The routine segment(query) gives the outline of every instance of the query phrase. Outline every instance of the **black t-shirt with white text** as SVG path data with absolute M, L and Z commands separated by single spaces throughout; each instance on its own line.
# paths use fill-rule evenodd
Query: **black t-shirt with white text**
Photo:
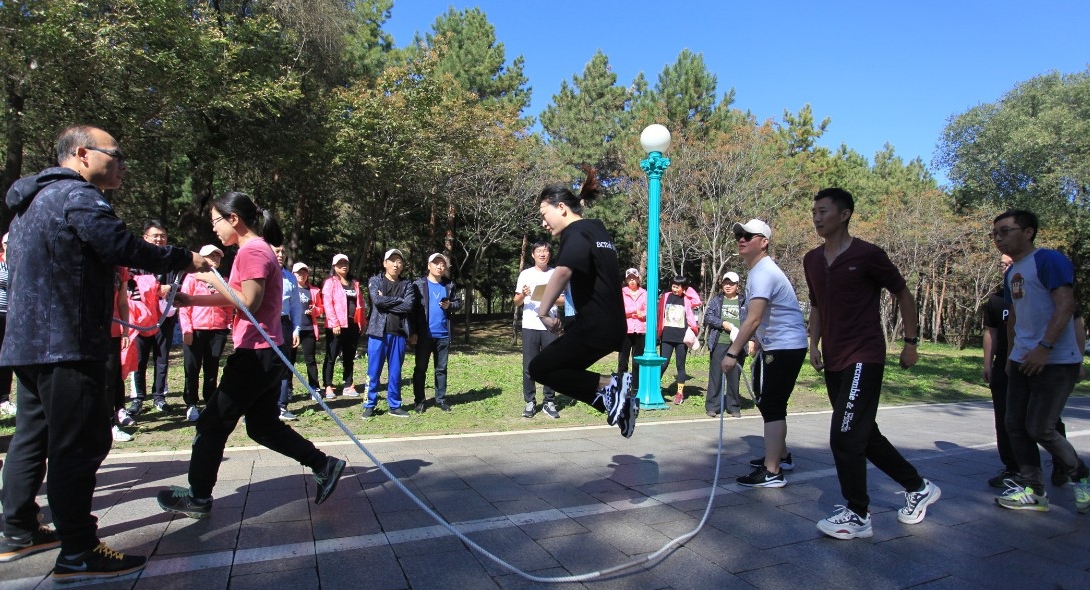
M 576 313 L 575 320 L 566 329 L 568 333 L 576 334 L 590 346 L 611 351 L 620 350 L 621 343 L 627 332 L 621 288 L 621 275 L 612 238 L 601 221 L 597 219 L 579 219 L 568 225 L 560 234 L 560 247 L 555 266 L 569 268 L 572 273 L 569 283 Z

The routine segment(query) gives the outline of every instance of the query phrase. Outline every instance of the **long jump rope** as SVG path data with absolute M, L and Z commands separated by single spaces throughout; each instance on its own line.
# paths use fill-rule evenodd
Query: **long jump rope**
M 577 575 L 548 577 L 538 576 L 524 571 L 495 555 L 469 538 L 454 525 L 448 522 L 407 488 L 356 436 L 342 420 L 328 407 L 317 389 L 311 389 L 308 382 L 279 349 L 232 289 L 228 288 L 227 293 L 237 308 L 242 311 L 300 383 L 306 387 L 312 397 L 347 436 L 383 474 L 423 511 L 467 546 L 499 566 L 529 581 L 540 583 L 574 583 L 602 579 L 645 564 L 656 562 L 673 549 L 682 545 L 697 535 L 710 517 L 719 479 L 724 427 L 724 395 L 720 395 L 720 416 L 718 445 L 713 479 L 707 504 L 701 519 L 693 530 L 669 541 L 655 552 L 612 567 Z M 180 275 L 172 285 L 161 317 L 154 326 L 138 326 L 114 317 L 114 322 L 139 331 L 148 331 L 161 326 L 173 304 L 175 296 L 179 290 L 181 279 Z M 227 286 L 226 281 L 214 267 L 211 271 Z M 724 375 L 721 392 L 726 392 L 726 380 Z M 745 385 L 753 398 L 753 392 L 747 380 Z

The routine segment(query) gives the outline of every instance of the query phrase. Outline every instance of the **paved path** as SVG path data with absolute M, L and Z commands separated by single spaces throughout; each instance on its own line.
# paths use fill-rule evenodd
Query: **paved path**
M 874 538 L 841 542 L 820 535 L 814 524 L 842 503 L 827 443 L 828 412 L 789 415 L 789 438 L 796 466 L 783 489 L 747 489 L 733 483 L 760 448 L 760 418 L 728 419 L 716 505 L 702 533 L 652 566 L 584 584 L 535 585 L 475 554 L 398 491 L 358 450 L 347 444 L 324 444 L 325 451 L 348 457 L 350 465 L 333 497 L 319 508 L 311 502 L 315 488 L 307 470 L 267 450 L 230 450 L 221 468 L 212 518 L 203 521 L 171 517 L 158 509 L 153 494 L 168 485 L 184 485 L 188 453 L 112 454 L 101 469 L 95 504 L 103 538 L 122 551 L 153 555 L 142 576 L 94 585 L 109 588 L 351 589 L 616 588 L 651 589 L 756 588 L 864 588 L 1090 588 L 1090 516 L 1075 513 L 1071 486 L 1049 489 L 1052 511 L 1040 514 L 996 508 L 985 480 L 998 470 L 989 403 L 882 408 L 878 421 L 884 432 L 944 494 L 920 525 L 902 525 L 895 518 L 903 499 L 893 481 L 871 469 Z M 706 420 L 638 425 L 634 439 L 625 440 L 611 427 L 371 441 L 369 448 L 420 497 L 479 544 L 515 566 L 540 576 L 564 576 L 607 568 L 646 555 L 697 526 L 706 504 L 713 472 L 719 421 Z M 55 551 L 0 565 L 0 590 L 53 587 L 47 576 Z M 1090 398 L 1076 398 L 1065 413 L 1069 436 L 1084 457 L 1090 458 Z

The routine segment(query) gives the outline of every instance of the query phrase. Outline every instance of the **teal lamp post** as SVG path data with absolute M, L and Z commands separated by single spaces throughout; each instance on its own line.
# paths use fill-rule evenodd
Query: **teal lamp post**
M 646 287 L 648 308 L 646 322 L 647 330 L 643 354 L 634 359 L 638 366 L 639 382 L 638 396 L 641 409 L 667 409 L 659 387 L 661 367 L 666 363 L 666 359 L 658 354 L 656 348 L 659 272 L 660 211 L 661 177 L 670 164 L 670 160 L 662 154 L 670 145 L 671 137 L 667 128 L 659 124 L 651 124 L 643 130 L 640 137 L 642 147 L 648 153 L 648 157 L 640 162 L 641 167 L 648 176 L 648 197 L 649 201 L 647 245 L 648 263 Z

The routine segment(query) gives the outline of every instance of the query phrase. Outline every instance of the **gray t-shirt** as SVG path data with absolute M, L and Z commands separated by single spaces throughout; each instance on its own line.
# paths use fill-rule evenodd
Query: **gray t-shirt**
M 779 267 L 767 255 L 749 270 L 746 281 L 746 311 L 755 299 L 763 299 L 767 301 L 756 335 L 758 341 L 764 350 L 785 350 L 806 348 L 808 344 L 806 328 L 796 294 L 789 280 Z

